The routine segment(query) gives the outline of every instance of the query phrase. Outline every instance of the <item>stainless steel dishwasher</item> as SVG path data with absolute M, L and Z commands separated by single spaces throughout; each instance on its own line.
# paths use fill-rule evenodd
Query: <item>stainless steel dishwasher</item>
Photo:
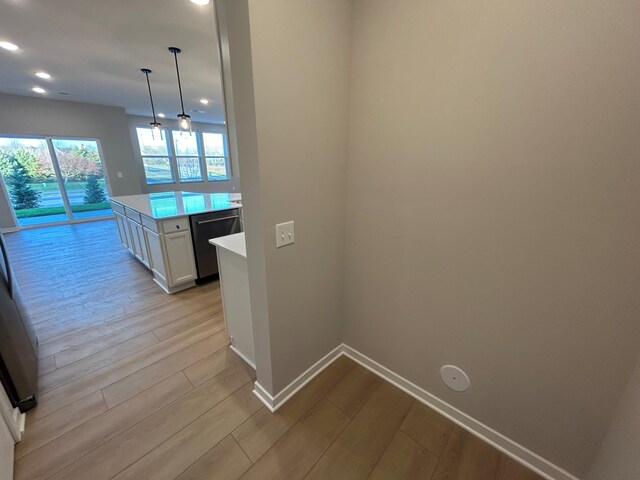
M 216 247 L 208 243 L 209 239 L 219 237 L 225 236 L 241 232 L 240 209 L 231 209 L 222 211 L 200 214 L 191 216 L 190 220 L 197 271 L 199 281 L 218 274 L 218 267 Z

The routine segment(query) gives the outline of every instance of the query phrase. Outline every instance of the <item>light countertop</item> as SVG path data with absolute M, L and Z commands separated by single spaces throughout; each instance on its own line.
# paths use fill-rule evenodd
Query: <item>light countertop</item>
M 223 249 L 227 250 L 240 256 L 246 258 L 246 253 L 245 232 L 234 234 L 226 236 L 214 238 L 209 240 L 209 243 Z
M 241 193 L 202 193 L 178 191 L 180 192 L 166 192 L 112 197 L 111 200 L 153 219 L 164 219 L 203 213 L 227 210 L 241 207 Z

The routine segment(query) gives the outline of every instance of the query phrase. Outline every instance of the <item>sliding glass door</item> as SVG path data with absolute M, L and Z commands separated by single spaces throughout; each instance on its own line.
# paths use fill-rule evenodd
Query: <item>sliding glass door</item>
M 62 179 L 62 184 L 74 219 L 79 219 L 93 217 L 104 217 L 112 214 L 108 193 L 97 141 L 93 140 L 83 140 L 51 139 Z
M 81 221 L 93 217 L 107 217 L 111 215 L 107 184 L 105 180 L 99 148 L 96 140 L 86 140 L 55 138 L 34 138 L 0 137 L 0 174 L 18 223 L 20 227 Z

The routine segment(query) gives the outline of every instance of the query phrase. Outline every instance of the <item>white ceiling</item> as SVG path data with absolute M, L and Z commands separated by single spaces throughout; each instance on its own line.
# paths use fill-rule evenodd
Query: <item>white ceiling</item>
M 153 72 L 150 77 L 156 110 L 174 119 L 180 108 L 174 60 L 166 47 L 177 46 L 183 50 L 178 56 L 186 111 L 197 122 L 224 123 L 223 103 L 213 5 L 199 6 L 187 0 L 0 0 L 0 40 L 17 44 L 21 50 L 11 52 L 0 48 L 0 92 L 124 107 L 129 114 L 151 116 L 151 111 L 146 83 L 140 68 L 150 68 Z M 41 80 L 33 75 L 37 70 L 52 74 L 52 80 Z M 30 91 L 33 86 L 40 86 L 48 91 L 45 96 Z M 199 103 L 200 98 L 210 99 L 206 106 Z M 191 110 L 203 110 L 207 113 L 196 113 Z

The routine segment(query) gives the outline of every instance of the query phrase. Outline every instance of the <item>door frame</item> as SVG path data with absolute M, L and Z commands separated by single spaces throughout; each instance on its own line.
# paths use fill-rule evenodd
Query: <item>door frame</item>
M 7 188 L 5 180 L 0 173 L 0 183 L 6 202 L 10 209 L 14 224 L 14 228 L 6 228 L 2 231 L 9 232 L 37 228 L 90 222 L 93 221 L 104 220 L 113 218 L 113 215 L 91 217 L 78 219 L 73 217 L 67 194 L 59 167 L 57 156 L 52 141 L 60 140 L 94 141 L 96 142 L 109 198 L 112 196 L 111 187 L 106 168 L 101 142 L 98 137 L 69 136 L 60 135 L 14 134 L 4 134 L 0 133 L 0 137 L 5 138 L 28 139 L 43 139 L 46 141 L 53 167 L 61 194 L 62 201 L 68 219 L 64 221 L 47 222 L 31 225 L 20 226 Z

